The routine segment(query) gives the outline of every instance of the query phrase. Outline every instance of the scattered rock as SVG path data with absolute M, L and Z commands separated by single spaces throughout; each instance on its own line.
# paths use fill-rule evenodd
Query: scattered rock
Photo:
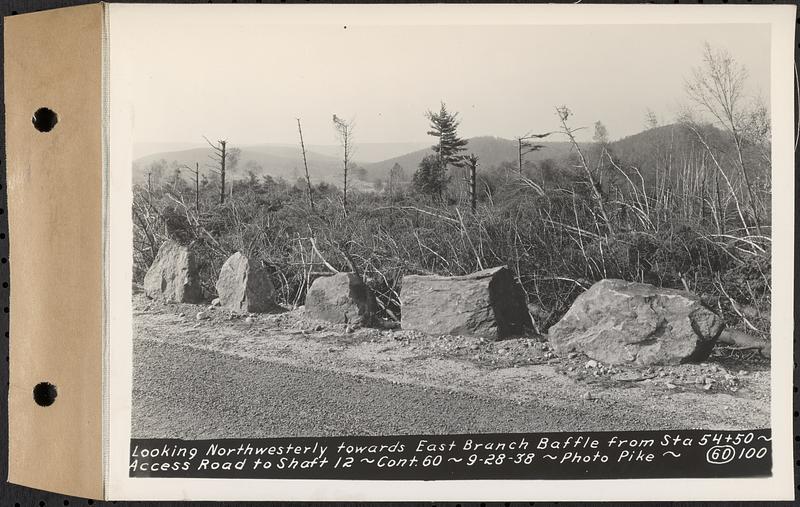
M 221 305 L 220 298 L 216 298 L 211 301 L 211 305 L 209 306 L 216 307 L 217 307 Z
M 145 295 L 149 298 L 166 302 L 189 303 L 196 303 L 202 301 L 202 293 L 199 277 L 199 268 L 196 262 L 195 257 L 189 246 L 181 245 L 171 239 L 161 245 L 153 263 L 145 275 L 144 284 Z
M 222 267 L 216 285 L 216 289 L 219 296 L 219 302 L 221 306 L 240 313 L 259 313 L 268 311 L 274 308 L 274 288 L 269 278 L 269 274 L 265 269 L 251 265 L 247 257 L 240 252 L 236 252 L 228 258 Z
M 568 358 L 571 359 L 577 358 L 579 354 L 574 352 L 568 354 Z
M 507 267 L 496 267 L 467 275 L 454 277 L 411 275 L 403 277 L 400 297 L 402 306 L 401 328 L 412 329 L 432 334 L 460 335 L 475 336 L 491 340 L 501 339 L 514 335 L 522 334 L 533 326 L 528 310 L 524 293 Z
M 588 391 L 583 394 L 582 399 L 589 401 L 594 400 L 595 398 L 593 394 L 590 392 Z
M 671 390 L 676 388 L 677 386 L 674 384 L 670 382 L 666 382 L 665 384 L 666 388 Z
M 249 315 L 246 319 L 245 317 L 245 323 L 249 324 L 251 326 L 254 321 L 255 320 L 251 317 Z
M 196 314 L 196 320 L 203 320 L 207 318 L 207 314 L 206 313 L 201 311 Z
M 566 315 L 549 330 L 549 341 L 558 353 L 581 352 L 600 361 L 611 364 L 666 365 L 697 361 L 708 357 L 724 325 L 718 316 L 704 307 L 698 297 L 688 292 L 657 288 L 651 285 L 607 278 L 597 283 L 578 297 Z
M 305 312 L 311 317 L 335 323 L 356 324 L 367 324 L 371 322 L 375 312 L 376 304 L 373 294 L 359 276 L 353 273 L 342 272 L 331 276 L 326 276 L 315 279 L 306 297 Z
M 590 360 L 585 363 L 585 367 L 588 368 L 596 368 L 598 365 L 597 361 L 593 360 Z

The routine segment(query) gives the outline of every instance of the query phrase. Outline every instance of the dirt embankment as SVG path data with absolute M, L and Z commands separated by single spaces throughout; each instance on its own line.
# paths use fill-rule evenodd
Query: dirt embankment
M 207 305 L 160 305 L 137 295 L 134 299 L 134 336 L 140 349 L 151 341 L 260 362 L 266 370 L 272 363 L 342 375 L 368 383 L 372 378 L 384 385 L 415 386 L 455 396 L 468 395 L 521 407 L 542 407 L 555 413 L 566 410 L 577 418 L 570 430 L 671 429 L 750 429 L 770 426 L 769 363 L 752 352 L 747 356 L 720 349 L 705 363 L 641 369 L 604 365 L 578 354 L 558 358 L 541 337 L 528 337 L 492 342 L 464 336 L 433 336 L 397 329 L 351 328 L 308 319 L 300 309 L 278 314 L 238 315 Z M 563 431 L 567 428 L 547 426 L 546 422 L 536 425 L 535 431 Z M 162 366 L 139 360 L 134 368 L 155 370 Z M 147 372 L 137 371 L 134 377 L 147 378 Z M 189 358 L 171 357 L 170 361 L 185 361 Z M 148 386 L 133 386 L 140 391 Z

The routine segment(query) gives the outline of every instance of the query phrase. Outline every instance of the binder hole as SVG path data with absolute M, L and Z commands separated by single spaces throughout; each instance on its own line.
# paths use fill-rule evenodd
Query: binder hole
M 34 387 L 33 393 L 34 401 L 39 405 L 45 407 L 52 405 L 57 397 L 57 391 L 56 386 L 47 382 L 41 382 Z
M 48 108 L 43 107 L 38 109 L 34 114 L 32 118 L 32 123 L 37 130 L 41 132 L 48 132 L 53 129 L 58 121 L 58 117 L 56 113 Z

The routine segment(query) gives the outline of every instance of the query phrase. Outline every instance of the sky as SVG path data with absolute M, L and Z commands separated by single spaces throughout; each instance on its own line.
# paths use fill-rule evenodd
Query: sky
M 135 16 L 121 29 L 112 25 L 111 65 L 125 65 L 133 104 L 133 143 L 203 143 L 202 135 L 240 145 L 298 142 L 296 117 L 302 118 L 304 139 L 309 144 L 334 144 L 336 139 L 331 120 L 333 114 L 355 120 L 355 142 L 430 142 L 425 112 L 445 102 L 449 110 L 459 113 L 461 137 L 488 135 L 510 138 L 530 132 L 546 132 L 558 127 L 555 107 L 566 104 L 573 112 L 573 127 L 590 127 L 598 120 L 605 124 L 612 140 L 644 130 L 647 109 L 654 111 L 663 124 L 671 121 L 685 102 L 684 82 L 694 66 L 700 65 L 704 41 L 729 51 L 748 71 L 747 91 L 769 100 L 769 25 L 534 25 L 422 25 L 394 26 L 325 24 L 273 25 L 268 18 L 243 21 L 236 17 L 184 16 L 179 23 Z M 580 134 L 588 140 L 591 127 Z

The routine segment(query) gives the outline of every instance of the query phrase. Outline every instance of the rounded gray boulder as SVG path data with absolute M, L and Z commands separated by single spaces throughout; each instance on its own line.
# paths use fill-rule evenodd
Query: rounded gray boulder
M 462 276 L 407 275 L 403 277 L 400 296 L 402 307 L 401 328 L 433 334 L 468 335 L 494 340 L 525 333 L 533 327 L 524 292 L 508 268 L 501 266 Z
M 252 265 L 246 256 L 237 251 L 227 259 L 220 271 L 216 287 L 220 306 L 241 313 L 259 313 L 266 312 L 274 308 L 274 287 L 269 277 L 269 273 L 263 268 Z
M 306 296 L 305 311 L 310 317 L 335 323 L 360 324 L 367 324 L 373 317 L 376 305 L 374 296 L 368 286 L 354 273 L 341 272 L 330 276 L 323 276 L 314 280 Z
M 165 302 L 186 303 L 196 303 L 202 301 L 202 292 L 199 279 L 199 271 L 194 254 L 189 246 L 181 245 L 174 241 L 168 240 L 161 245 L 153 263 L 147 272 L 144 279 L 144 290 L 147 297 Z
M 605 279 L 596 283 L 577 298 L 565 316 L 549 330 L 549 341 L 559 356 L 578 351 L 598 361 L 611 364 L 668 365 L 700 361 L 707 358 L 724 327 L 723 321 L 713 312 L 702 305 L 699 297 L 686 291 L 658 288 L 652 285 L 615 279 Z

